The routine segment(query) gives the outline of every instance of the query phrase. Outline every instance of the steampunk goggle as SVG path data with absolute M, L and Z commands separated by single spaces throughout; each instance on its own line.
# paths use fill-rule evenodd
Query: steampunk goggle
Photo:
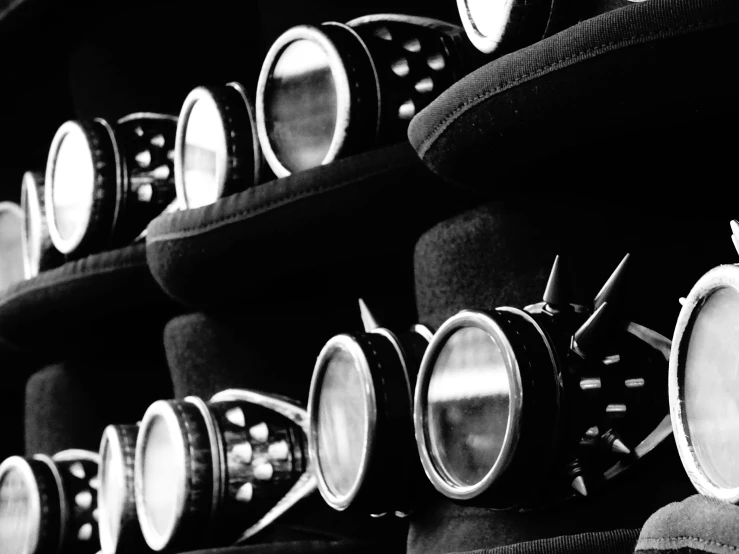
M 558 257 L 554 264 L 543 302 L 521 309 L 505 307 L 489 311 L 464 311 L 446 321 L 436 332 L 424 356 L 415 392 L 414 419 L 417 448 L 426 474 L 436 489 L 451 499 L 479 502 L 498 508 L 531 509 L 576 495 L 588 495 L 630 466 L 660 443 L 670 433 L 667 399 L 663 394 L 671 341 L 648 329 L 624 319 L 618 310 L 628 255 L 595 298 L 593 309 L 572 303 L 568 278 Z
M 176 137 L 174 171 L 177 196 L 181 206 L 188 208 L 195 208 L 211 204 L 220 198 L 243 190 L 249 186 L 263 181 L 267 176 L 256 131 L 254 107 L 243 86 L 233 82 L 221 87 L 197 87 L 187 96 L 180 113 Z
M 420 467 L 413 443 L 412 414 L 412 398 L 418 367 L 431 335 L 424 326 L 416 326 L 409 332 L 398 335 L 370 323 L 364 333 L 338 335 L 329 340 L 318 356 L 311 384 L 308 407 L 310 422 L 309 446 L 311 458 L 314 462 L 320 493 L 329 505 L 338 510 L 345 510 L 351 506 L 376 515 L 392 512 L 405 514 L 412 508 L 419 486 Z
M 59 128 L 51 144 L 45 178 L 45 204 L 50 236 L 55 247 L 63 254 L 75 258 L 130 243 L 144 230 L 149 221 L 161 213 L 175 198 L 173 171 L 173 149 L 177 120 L 174 116 L 146 113 L 137 113 L 121 118 L 113 128 L 103 119 L 88 121 L 68 121 Z
M 5 554 L 60 554 L 67 552 L 85 554 L 97 552 L 98 546 L 96 497 L 98 461 L 98 454 L 82 450 L 67 450 L 52 456 L 38 455 L 28 458 L 13 456 L 4 460 L 0 466 L 0 553 Z
M 135 499 L 138 520 L 146 543 L 152 550 L 209 544 L 229 544 L 246 540 L 269 524 L 297 502 L 315 489 L 315 479 L 309 469 L 306 433 L 308 413 L 293 402 L 276 396 L 244 390 L 228 390 L 217 394 L 208 403 L 191 396 L 183 401 L 158 401 L 151 405 L 144 415 L 137 438 L 134 467 Z
M 317 27 L 306 25 L 291 28 L 278 38 L 267 54 L 258 81 L 256 103 L 256 121 L 259 140 L 267 162 L 278 177 L 331 162 L 338 158 L 405 139 L 409 121 L 444 90 L 475 67 L 476 56 L 472 55 L 461 28 L 442 21 L 402 15 L 381 14 L 362 17 L 346 23 L 326 22 Z
M 700 493 L 732 503 L 739 503 L 739 436 L 736 431 L 739 418 L 739 351 L 736 347 L 739 330 L 739 265 L 722 265 L 711 270 L 699 279 L 685 299 L 675 329 L 672 354 L 670 358 L 669 393 L 673 429 L 681 460 L 691 481 Z M 739 222 L 732 220 L 733 241 L 739 252 Z

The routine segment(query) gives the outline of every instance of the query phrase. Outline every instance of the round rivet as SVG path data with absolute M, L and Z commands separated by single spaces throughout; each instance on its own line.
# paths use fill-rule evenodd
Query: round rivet
M 77 536 L 80 541 L 88 541 L 92 537 L 93 529 L 92 524 L 88 523 L 84 523 L 80 528 L 78 532 Z
M 396 75 L 400 77 L 404 77 L 408 75 L 410 70 L 408 62 L 405 58 L 400 58 L 391 65 L 391 69 Z
M 163 135 L 159 134 L 160 135 L 157 135 L 151 139 L 151 144 L 160 148 L 164 146 L 165 144 L 165 139 Z
M 245 427 L 246 423 L 245 418 L 243 411 L 239 408 L 232 408 L 226 412 L 226 419 L 233 424 L 239 427 Z
M 416 91 L 420 93 L 428 93 L 432 91 L 434 86 L 433 80 L 427 77 L 417 82 L 415 86 Z
M 271 464 L 265 463 L 259 465 L 255 467 L 254 471 L 254 475 L 257 479 L 262 480 L 268 480 L 272 478 L 274 470 Z
M 232 454 L 240 460 L 245 463 L 250 463 L 252 459 L 253 452 L 252 447 L 250 443 L 247 442 L 236 445 L 232 450 Z
M 436 54 L 431 56 L 427 59 L 428 66 L 432 69 L 436 71 L 442 71 L 445 67 L 445 62 L 443 56 L 440 54 Z
M 151 154 L 149 150 L 144 150 L 146 151 L 141 152 L 135 156 L 136 161 L 139 165 L 139 166 L 143 168 L 147 168 L 151 164 L 152 158 Z
M 412 119 L 415 114 L 415 106 L 412 100 L 408 100 L 399 107 L 398 116 L 402 119 Z
M 278 460 L 283 460 L 288 458 L 289 452 L 289 447 L 285 441 L 279 441 L 268 446 L 268 452 L 271 458 Z
M 420 41 L 416 38 L 412 38 L 404 43 L 403 46 L 407 51 L 416 53 L 421 51 L 421 45 Z
M 236 494 L 236 501 L 248 502 L 252 500 L 253 494 L 253 485 L 250 483 L 246 483 L 241 486 L 238 490 Z
M 85 479 L 86 475 L 84 467 L 81 463 L 75 462 L 69 466 L 69 470 L 72 475 L 80 479 Z
M 93 501 L 92 494 L 88 491 L 82 491 L 75 496 L 75 503 L 81 508 L 86 510 L 90 508 L 92 504 L 92 499 Z
M 269 430 L 266 423 L 261 423 L 250 428 L 249 432 L 251 437 L 255 440 L 261 442 L 266 442 L 269 437 Z
M 150 183 L 144 183 L 138 187 L 137 192 L 137 198 L 142 202 L 150 202 L 153 196 L 153 189 Z
M 165 180 L 169 178 L 170 174 L 170 169 L 167 165 L 163 165 L 153 170 L 151 174 L 153 178 L 158 179 Z
M 389 30 L 385 27 L 378 27 L 374 32 L 375 36 L 384 40 L 390 41 L 392 40 L 392 36 Z

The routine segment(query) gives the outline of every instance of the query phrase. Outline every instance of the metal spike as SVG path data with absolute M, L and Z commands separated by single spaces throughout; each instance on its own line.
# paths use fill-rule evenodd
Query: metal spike
M 680 305 L 683 306 L 684 306 L 687 300 L 685 297 L 680 297 L 678 300 Z
M 573 489 L 583 496 L 587 496 L 588 493 L 585 481 L 582 475 L 579 475 L 572 481 L 571 485 Z
M 614 302 L 621 299 L 618 297 L 622 295 L 627 282 L 626 275 L 626 268 L 631 255 L 627 253 L 616 269 L 609 278 L 596 296 L 594 302 L 594 308 L 596 309 L 606 302 L 608 302 L 615 306 Z
M 584 356 L 596 352 L 601 345 L 608 339 L 608 334 L 612 330 L 613 324 L 612 309 L 608 303 L 603 303 L 574 334 L 574 342 L 573 346 L 578 353 Z
M 739 252 L 739 221 L 735 220 L 730 221 L 730 225 L 732 232 L 732 241 L 738 254 Z
M 380 327 L 376 320 L 363 300 L 364 299 L 359 298 L 359 304 L 361 319 L 362 320 L 365 332 L 370 332 Z
M 614 453 L 626 455 L 630 455 L 631 451 L 620 439 L 616 438 L 611 444 L 611 448 Z
M 559 255 L 556 255 L 546 287 L 543 298 L 544 302 L 554 307 L 568 305 L 572 300 L 572 295 L 571 278 Z
M 609 450 L 614 453 L 622 455 L 630 455 L 632 452 L 630 448 L 626 446 L 613 430 L 604 432 L 601 438 L 604 446 Z

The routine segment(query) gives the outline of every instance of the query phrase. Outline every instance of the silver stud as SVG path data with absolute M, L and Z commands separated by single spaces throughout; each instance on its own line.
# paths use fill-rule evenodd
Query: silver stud
M 144 132 L 142 128 L 139 126 L 134 129 L 134 133 L 138 136 L 140 137 L 143 136 Z
M 85 510 L 90 508 L 92 504 L 92 499 L 93 501 L 92 494 L 88 491 L 82 491 L 75 496 L 75 501 L 76 505 Z
M 406 41 L 403 45 L 404 49 L 410 52 L 414 52 L 415 53 L 420 52 L 421 48 L 421 43 L 417 38 L 413 38 Z
M 151 176 L 156 179 L 163 180 L 167 180 L 170 176 L 170 168 L 166 165 L 162 165 L 151 172 Z
M 604 365 L 608 366 L 616 364 L 620 362 L 620 355 L 617 354 L 605 357 L 602 361 Z
M 278 460 L 283 460 L 288 458 L 289 452 L 289 448 L 286 442 L 284 440 L 269 445 L 268 452 L 271 458 Z
M 239 427 L 245 427 L 246 423 L 245 420 L 245 416 L 241 408 L 236 407 L 228 410 L 225 415 L 227 420 L 233 424 Z
M 80 541 L 88 541 L 92 536 L 93 528 L 91 523 L 84 523 L 79 529 L 77 536 Z
M 254 468 L 254 475 L 256 479 L 263 480 L 268 480 L 272 478 L 274 471 L 274 469 L 272 465 L 268 463 L 264 463 L 259 465 Z
M 175 151 L 172 149 L 168 151 L 167 156 L 168 160 L 173 161 L 175 157 Z
M 405 119 L 407 120 L 412 119 L 415 114 L 415 106 L 412 100 L 408 100 L 400 106 L 398 111 L 398 115 L 401 119 Z
M 417 92 L 422 93 L 428 93 L 432 91 L 434 86 L 433 80 L 428 77 L 423 79 L 416 83 L 415 88 Z
M 165 139 L 163 135 L 159 134 L 152 138 L 150 142 L 153 145 L 160 148 L 164 146 L 165 144 Z
M 250 463 L 252 459 L 253 453 L 252 447 L 250 443 L 247 442 L 236 445 L 232 450 L 233 455 L 245 463 Z
M 86 477 L 86 473 L 83 465 L 79 462 L 75 462 L 69 466 L 69 472 L 74 476 L 80 479 L 84 479 Z
M 442 54 L 437 54 L 430 56 L 427 60 L 428 66 L 432 69 L 436 71 L 442 71 L 445 67 L 445 62 L 444 58 Z
M 138 187 L 136 192 L 138 200 L 142 202 L 151 202 L 153 195 L 153 186 L 149 183 L 144 183 Z
M 92 516 L 95 521 L 99 521 L 99 509 L 97 508 L 92 512 Z
M 611 414 L 618 413 L 626 413 L 627 409 L 627 408 L 625 404 L 609 404 L 606 408 L 606 412 Z
M 624 381 L 624 385 L 628 388 L 632 389 L 639 388 L 643 387 L 645 384 L 645 380 L 642 378 L 634 378 L 632 379 L 628 379 Z
M 150 150 L 146 150 L 141 152 L 134 157 L 139 166 L 143 168 L 146 168 L 150 166 L 152 160 L 152 156 Z
M 584 478 L 581 476 L 577 476 L 572 482 L 572 486 L 580 495 L 584 496 L 588 495 L 586 484 Z
M 599 436 L 600 432 L 597 426 L 593 426 L 586 431 L 585 436 L 592 438 Z
M 680 297 L 678 300 L 681 306 L 684 306 L 687 301 L 688 300 L 684 297 Z
M 250 483 L 246 483 L 237 490 L 236 495 L 236 500 L 243 502 L 249 502 L 253 497 L 253 485 Z
M 408 75 L 410 70 L 408 62 L 405 58 L 400 58 L 394 62 L 391 66 L 392 71 L 399 77 L 405 77 Z
M 374 34 L 377 37 L 384 40 L 390 41 L 392 40 L 392 36 L 389 30 L 385 27 L 379 27 L 375 29 Z
M 580 386 L 581 390 L 597 390 L 601 388 L 602 384 L 601 379 L 596 377 L 597 378 L 582 379 L 580 382 Z
M 269 437 L 269 431 L 266 423 L 261 423 L 254 426 L 249 429 L 250 436 L 256 441 L 262 442 L 266 442 Z
M 100 485 L 100 481 L 99 477 L 96 476 L 91 479 L 90 480 L 89 484 L 92 489 L 97 490 L 98 490 Z

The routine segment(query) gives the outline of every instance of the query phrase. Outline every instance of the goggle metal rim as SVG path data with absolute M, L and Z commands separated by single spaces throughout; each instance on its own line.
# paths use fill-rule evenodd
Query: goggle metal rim
M 184 452 L 185 446 L 176 415 L 170 404 L 165 400 L 159 400 L 150 405 L 142 419 L 136 443 L 134 470 L 134 494 L 138 521 L 146 543 L 153 551 L 160 551 L 165 549 L 176 535 L 180 526 L 185 509 L 187 479 L 185 466 L 181 481 L 182 486 L 177 492 L 175 503 L 175 510 L 174 521 L 170 528 L 164 533 L 157 532 L 146 516 L 147 508 L 144 500 L 143 479 L 144 449 L 147 445 L 148 432 L 153 421 L 157 418 L 161 418 L 169 429 L 174 448 L 179 452 Z
M 487 35 L 482 32 L 477 25 L 470 11 L 468 4 L 468 0 L 457 0 L 457 5 L 459 14 L 463 27 L 468 38 L 475 48 L 484 53 L 489 54 L 495 52 L 501 43 L 506 26 L 504 24 L 495 35 Z M 504 4 L 508 11 L 505 23 L 509 23 L 511 9 L 518 0 L 507 0 Z
M 286 48 L 293 43 L 302 40 L 313 42 L 320 46 L 326 55 L 335 86 L 337 98 L 337 118 L 331 143 L 328 151 L 319 165 L 325 165 L 335 160 L 339 155 L 344 143 L 350 123 L 352 98 L 350 82 L 341 55 L 331 39 L 320 28 L 310 25 L 301 25 L 290 28 L 277 38 L 270 48 L 263 63 L 258 80 L 256 98 L 256 117 L 257 133 L 264 158 L 277 178 L 289 176 L 292 172 L 284 166 L 273 149 L 267 130 L 265 111 L 265 96 L 275 65 Z
M 21 241 L 23 254 L 24 275 L 27 280 L 39 274 L 42 243 L 42 234 L 44 214 L 41 209 L 39 190 L 39 185 L 34 176 L 33 172 L 27 171 L 22 178 L 21 193 L 21 209 L 24 219 Z
M 103 432 L 99 452 L 100 465 L 99 466 L 99 486 L 97 494 L 98 498 L 98 530 L 101 552 L 105 554 L 113 554 L 116 552 L 118 543 L 120 539 L 120 521 L 125 511 L 125 504 L 121 514 L 118 514 L 119 524 L 119 532 L 118 536 L 113 537 L 107 522 L 111 521 L 108 511 L 109 504 L 106 500 L 105 493 L 106 488 L 105 484 L 108 472 L 107 466 L 104 462 L 106 455 L 109 450 L 113 452 L 116 462 L 124 466 L 123 472 L 125 481 L 125 466 L 122 448 L 117 430 L 115 425 L 108 425 Z M 125 495 L 124 504 L 128 496 L 124 490 Z
M 374 383 L 368 363 L 361 348 L 354 338 L 349 335 L 343 334 L 332 337 L 323 348 L 318 356 L 311 382 L 308 401 L 309 429 L 308 438 L 309 457 L 314 467 L 319 491 L 328 505 L 337 510 L 342 511 L 349 507 L 358 494 L 371 464 L 371 457 L 376 441 L 377 419 L 377 402 Z M 349 491 L 344 494 L 338 494 L 332 490 L 325 477 L 318 453 L 319 426 L 318 419 L 320 397 L 323 381 L 331 355 L 340 350 L 349 353 L 355 362 L 353 366 L 359 373 L 363 385 L 365 406 L 367 413 L 364 429 L 365 438 L 359 470 Z
M 443 323 L 436 332 L 423 357 L 417 380 L 413 414 L 416 441 L 423 468 L 432 485 L 446 497 L 459 500 L 467 500 L 478 496 L 490 487 L 500 476 L 510 463 L 514 455 L 520 437 L 523 408 L 523 387 L 519 367 L 512 347 L 505 334 L 497 322 L 483 312 L 464 310 L 453 316 Z M 454 332 L 466 327 L 474 327 L 485 331 L 496 344 L 503 355 L 508 375 L 509 391 L 509 401 L 508 418 L 503 445 L 494 464 L 486 474 L 478 483 L 471 485 L 461 485 L 454 480 L 432 454 L 427 431 L 428 408 L 426 398 L 431 377 L 439 354 Z
M 182 209 L 190 209 L 185 184 L 184 171 L 186 138 L 190 115 L 196 104 L 201 101 L 210 102 L 219 115 L 219 122 L 226 144 L 226 151 L 217 153 L 216 170 L 216 177 L 217 187 L 216 200 L 222 196 L 228 171 L 228 148 L 227 144 L 229 139 L 226 135 L 225 126 L 220 108 L 208 88 L 200 86 L 194 89 L 189 93 L 184 102 L 179 115 L 174 148 L 174 177 L 177 200 Z
M 30 465 L 27 460 L 20 456 L 10 456 L 0 463 L 0 483 L 2 483 L 3 478 L 9 471 L 14 470 L 18 471 L 23 477 L 26 485 L 29 491 L 29 514 L 33 522 L 30 531 L 29 536 L 35 537 L 35 543 L 30 551 L 34 552 L 38 545 L 38 541 L 41 531 L 41 516 L 40 493 L 36 481 L 36 477 Z M 61 548 L 62 542 L 60 539 L 58 548 Z
M 678 317 L 673 337 L 669 363 L 668 391 L 673 432 L 680 457 L 686 472 L 697 491 L 705 495 L 735 504 L 739 502 L 739 487 L 729 488 L 717 485 L 702 468 L 692 444 L 684 401 L 684 378 L 685 374 L 684 359 L 692 332 L 693 326 L 707 299 L 718 290 L 729 288 L 739 292 L 739 265 L 721 265 L 709 271 L 698 280 L 691 290 L 685 301 Z

